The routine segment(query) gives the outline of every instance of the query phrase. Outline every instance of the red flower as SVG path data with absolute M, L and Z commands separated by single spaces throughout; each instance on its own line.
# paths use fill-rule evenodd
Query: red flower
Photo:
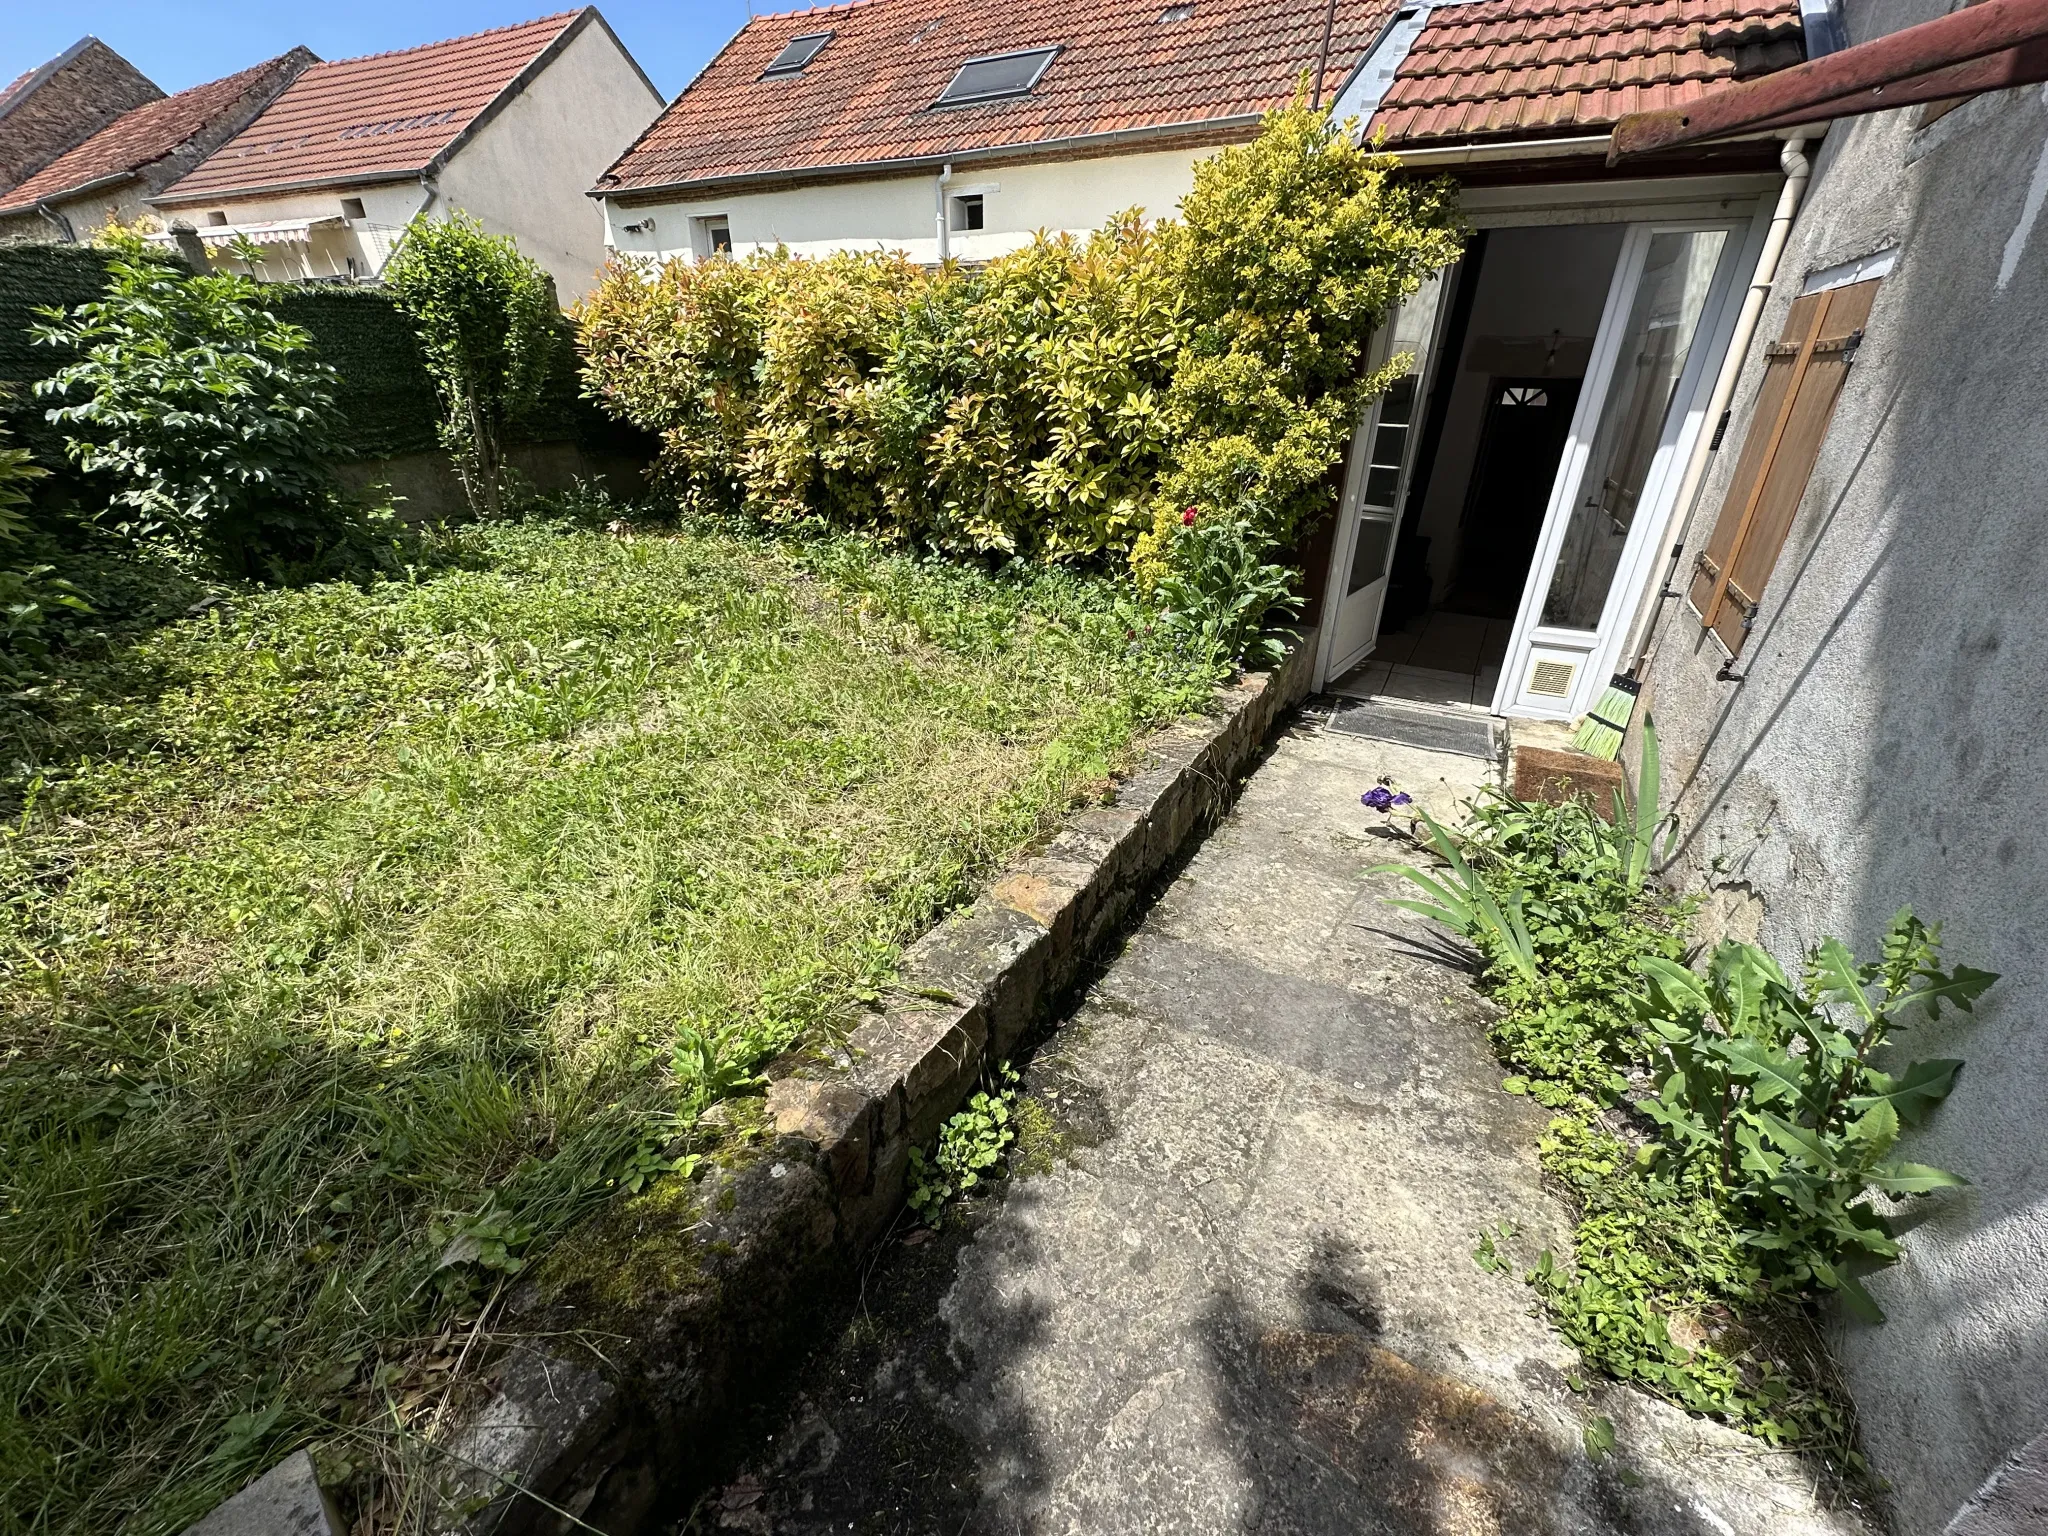
M 1197 507 L 1190 505 L 1184 509 L 1181 519 L 1183 526 L 1190 526 L 1196 521 L 1197 513 Z

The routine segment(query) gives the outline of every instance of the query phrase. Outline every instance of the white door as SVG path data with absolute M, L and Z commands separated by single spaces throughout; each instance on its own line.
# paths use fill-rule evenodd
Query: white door
M 1349 453 L 1331 562 L 1321 675 L 1325 679 L 1338 677 L 1369 655 L 1376 641 L 1393 548 L 1413 467 L 1439 323 L 1440 300 L 1455 266 L 1433 276 L 1381 326 L 1368 357 L 1368 368 L 1377 369 L 1393 356 L 1410 355 L 1409 370 L 1364 410 Z
M 1721 348 L 1724 313 L 1744 243 L 1745 224 L 1731 221 L 1633 226 L 1624 241 L 1518 612 L 1493 706 L 1496 713 L 1566 720 L 1584 712 L 1605 682 L 1653 535 L 1663 521 L 1702 419 L 1703 386 Z

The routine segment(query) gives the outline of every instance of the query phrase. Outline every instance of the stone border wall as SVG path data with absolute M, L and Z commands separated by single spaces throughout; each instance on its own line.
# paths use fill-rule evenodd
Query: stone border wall
M 513 1300 L 504 1332 L 528 1336 L 503 1352 L 462 1427 L 442 1442 L 448 1453 L 442 1492 L 466 1536 L 522 1536 L 577 1528 L 564 1514 L 602 1530 L 631 1530 L 667 1492 L 706 1471 L 737 1411 L 773 1379 L 775 1365 L 808 1340 L 807 1324 L 901 1208 L 910 1149 L 929 1143 L 983 1075 L 1059 1002 L 1195 832 L 1219 819 L 1284 713 L 1306 695 L 1313 662 L 1312 637 L 1275 669 L 1219 690 L 1217 714 L 1169 727 L 1145 742 L 1140 769 L 1118 786 L 1113 804 L 1072 815 L 1042 854 L 1024 860 L 906 951 L 899 985 L 850 1033 L 844 1051 L 770 1084 L 768 1144 L 740 1166 L 710 1168 L 679 1211 L 626 1234 L 628 1243 L 688 1245 L 679 1282 L 602 1315 L 537 1283 Z M 581 1327 L 630 1340 L 598 1362 L 556 1343 Z

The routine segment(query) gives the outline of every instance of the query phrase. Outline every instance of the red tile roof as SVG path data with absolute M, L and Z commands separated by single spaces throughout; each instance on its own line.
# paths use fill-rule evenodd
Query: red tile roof
M 1796 0 L 1481 0 L 1434 10 L 1398 72 L 1370 125 L 1396 145 L 1494 137 L 1562 136 L 1603 131 L 1627 113 L 1686 105 L 1720 83 L 1798 64 L 1805 57 Z
M 313 65 L 245 129 L 155 201 L 169 203 L 313 183 L 394 179 L 426 171 L 542 54 L 595 11 L 587 8 L 412 49 Z
M 1226 123 L 1284 104 L 1319 58 L 1327 0 L 1196 0 L 1187 19 L 1162 20 L 1171 0 L 857 0 L 851 4 L 756 18 L 747 25 L 598 183 L 601 191 L 645 189 L 757 174 L 861 166 L 1039 144 L 1125 130 Z M 1031 94 L 977 105 L 932 111 L 931 105 L 963 60 L 1056 44 L 1061 50 Z M 1328 100 L 1378 33 L 1396 0 L 1337 0 L 1324 99 Z M 801 74 L 763 80 L 760 73 L 792 37 L 826 30 L 836 36 Z
M 292 68 L 313 57 L 303 48 L 238 73 L 134 108 L 0 198 L 0 215 L 19 212 L 113 178 L 131 175 L 171 154 L 233 111 L 270 76 Z

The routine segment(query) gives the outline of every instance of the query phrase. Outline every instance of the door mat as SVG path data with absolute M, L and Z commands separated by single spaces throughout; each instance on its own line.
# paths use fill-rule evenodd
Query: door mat
M 1497 723 L 1490 717 L 1377 700 L 1363 701 L 1337 699 L 1326 723 L 1329 729 L 1415 748 L 1490 760 L 1498 757 Z

